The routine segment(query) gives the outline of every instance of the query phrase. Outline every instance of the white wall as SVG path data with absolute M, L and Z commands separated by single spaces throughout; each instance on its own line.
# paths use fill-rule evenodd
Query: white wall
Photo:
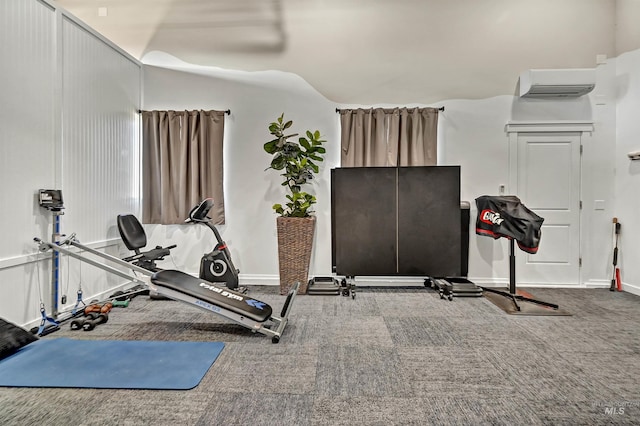
M 616 57 L 623 53 L 633 51 L 639 48 L 640 36 L 640 29 L 637 24 L 640 13 L 640 3 L 636 0 L 615 0 L 615 31 Z
M 280 199 L 279 175 L 265 170 L 270 158 L 262 151 L 262 144 L 268 139 L 267 124 L 282 112 L 295 121 L 295 129 L 318 128 L 327 137 L 329 154 L 316 187 L 319 223 L 311 269 L 313 275 L 330 275 L 330 194 L 328 170 L 339 165 L 339 120 L 333 104 L 314 91 L 308 84 L 294 75 L 280 72 L 248 73 L 190 66 L 167 55 L 156 53 L 144 58 L 144 109 L 190 109 L 197 108 L 232 109 L 226 123 L 225 148 L 227 224 L 220 229 L 231 247 L 234 260 L 241 271 L 241 280 L 244 284 L 277 282 L 278 269 L 276 251 L 275 218 L 269 206 Z M 483 194 L 497 194 L 500 185 L 509 183 L 509 140 L 504 126 L 511 121 L 593 121 L 596 129 L 587 139 L 589 145 L 585 147 L 582 189 L 585 205 L 593 206 L 595 199 L 605 201 L 606 211 L 584 208 L 583 219 L 588 225 L 582 236 L 583 258 L 583 285 L 607 285 L 607 259 L 610 248 L 607 221 L 613 213 L 613 164 L 609 154 L 614 148 L 614 107 L 611 81 L 614 69 L 607 64 L 598 69 L 599 91 L 582 98 L 550 101 L 526 100 L 511 95 L 479 100 L 449 100 L 436 105 L 446 107 L 439 117 L 439 164 L 461 165 L 461 198 L 472 202 L 472 218 L 476 217 L 474 199 Z M 178 243 L 180 247 L 175 251 L 174 260 L 179 268 L 197 273 L 199 257 L 212 244 L 206 229 L 197 230 L 181 225 L 172 227 L 150 226 L 153 244 Z M 469 277 L 483 283 L 500 283 L 508 281 L 507 243 L 476 237 L 472 231 Z M 342 108 L 355 105 L 338 105 Z
M 55 11 L 40 2 L 12 0 L 2 2 L 0 17 L 0 82 L 3 100 L 0 105 L 0 178 L 4 208 L 0 210 L 0 216 L 4 225 L 3 238 L 5 243 L 0 245 L 0 317 L 21 322 L 33 318 L 38 308 L 37 302 L 36 269 L 29 256 L 36 249 L 31 239 L 36 235 L 43 235 L 47 230 L 47 220 L 39 214 L 34 194 L 36 188 L 54 185 L 55 175 L 57 110 L 54 101 L 56 89 L 55 72 Z M 46 284 L 49 276 L 42 272 L 42 285 Z
M 445 111 L 439 115 L 439 164 L 461 166 L 461 200 L 469 201 L 471 205 L 471 225 L 469 253 L 469 277 L 481 283 L 489 283 L 508 279 L 508 265 L 505 261 L 508 257 L 508 245 L 499 240 L 475 237 L 475 228 L 476 209 L 474 200 L 481 195 L 497 195 L 500 184 L 509 184 L 509 170 L 508 140 L 505 130 L 505 126 L 510 116 L 513 96 L 502 96 L 488 99 L 475 101 L 465 100 L 444 101 Z
M 162 54 L 145 56 L 143 109 L 206 109 L 231 110 L 231 115 L 225 117 L 225 144 L 224 151 L 226 224 L 219 227 L 223 239 L 228 243 L 235 265 L 241 271 L 240 278 L 243 284 L 278 283 L 278 266 L 276 228 L 276 215 L 270 207 L 275 203 L 285 203 L 279 172 L 267 169 L 272 157 L 263 151 L 263 144 L 271 139 L 267 126 L 284 112 L 287 119 L 294 120 L 293 131 L 319 130 L 327 141 L 328 154 L 321 168 L 320 175 L 310 192 L 317 194 L 318 203 L 314 207 L 317 217 L 316 242 L 311 264 L 312 274 L 329 274 L 331 270 L 330 248 L 330 207 L 329 172 L 339 161 L 339 119 L 335 111 L 335 105 L 320 95 L 297 75 L 279 72 L 244 73 L 202 67 L 184 71 L 185 64 Z M 164 266 L 176 265 L 181 269 L 197 274 L 200 256 L 213 248 L 213 235 L 206 227 L 191 225 L 148 226 L 150 245 L 174 243 L 179 245 L 173 252 L 173 259 L 165 261 Z M 163 64 L 174 69 L 153 66 L 149 64 Z
M 613 152 L 615 156 L 615 180 L 616 214 L 621 224 L 619 263 L 623 284 L 625 290 L 640 294 L 640 247 L 639 243 L 640 229 L 640 161 L 630 161 L 626 153 L 640 150 L 640 120 L 638 119 L 640 110 L 640 49 L 622 55 L 616 59 L 617 117 L 616 148 Z
M 516 194 L 516 188 L 510 188 L 509 153 L 509 139 L 504 129 L 507 123 L 522 122 L 541 123 L 557 121 L 571 122 L 592 121 L 596 130 L 583 138 L 584 151 L 582 158 L 581 196 L 583 207 L 581 218 L 581 254 L 583 261 L 580 285 L 585 286 L 598 286 L 607 285 L 610 246 L 608 224 L 615 213 L 613 191 L 613 157 L 611 153 L 615 150 L 615 97 L 612 85 L 613 65 L 607 64 L 598 69 L 598 90 L 588 96 L 575 99 L 542 100 L 505 96 L 482 100 L 460 100 L 443 102 L 445 110 L 440 117 L 440 164 L 461 164 L 461 199 L 470 201 L 472 222 L 470 243 L 469 276 L 474 281 L 483 284 L 507 283 L 509 278 L 508 253 L 508 243 L 505 239 L 495 240 L 475 235 L 473 222 L 477 214 L 474 201 L 480 195 L 498 195 L 500 185 L 505 185 L 505 192 Z M 603 201 L 605 206 L 604 210 L 594 210 L 595 199 Z
M 255 73 L 188 67 L 160 54 L 147 56 L 144 68 L 144 88 L 140 87 L 141 70 L 137 62 L 47 1 L 4 0 L 0 6 L 0 81 L 4 101 L 0 106 L 0 176 L 6 208 L 1 211 L 7 243 L 0 246 L 0 317 L 22 324 L 39 319 L 39 298 L 48 304 L 49 262 L 40 258 L 37 266 L 33 236 L 49 238 L 52 218 L 38 207 L 35 197 L 38 188 L 63 188 L 67 210 L 62 219 L 62 232 L 77 232 L 81 241 L 116 253 L 122 251 L 116 241 L 115 214 L 128 212 L 139 213 L 138 142 L 138 115 L 140 92 L 144 91 L 143 109 L 231 109 L 232 114 L 226 117 L 225 160 L 227 222 L 220 230 L 230 246 L 243 284 L 276 283 L 278 275 L 275 218 L 270 205 L 283 199 L 278 174 L 266 168 L 270 159 L 261 147 L 269 137 L 267 125 L 283 112 L 294 121 L 294 131 L 320 130 L 328 141 L 328 155 L 314 189 L 319 199 L 317 206 L 318 225 L 310 273 L 321 276 L 330 274 L 330 205 L 329 170 L 339 164 L 339 120 L 334 107 L 349 107 L 330 102 L 297 75 L 272 71 Z M 623 225 L 620 262 L 626 290 L 637 291 L 640 284 L 634 236 L 638 235 L 638 163 L 627 160 L 626 152 L 637 149 L 640 53 L 636 50 L 598 66 L 597 91 L 580 100 L 530 102 L 509 95 L 479 100 L 448 100 L 438 104 L 446 107 L 440 118 L 440 163 L 462 165 L 462 198 L 471 201 L 478 195 L 496 193 L 498 186 L 509 182 L 507 123 L 511 121 L 593 120 L 595 131 L 588 138 L 583 156 L 582 284 L 589 286 L 608 285 L 611 275 L 611 219 L 615 214 Z M 167 265 L 196 273 L 201 254 L 211 248 L 213 238 L 204 227 L 150 226 L 150 244 L 178 243 Z M 470 278 L 486 282 L 507 282 L 506 244 L 472 236 L 470 259 Z M 79 281 L 88 296 L 106 293 L 123 281 L 72 263 L 67 269 L 70 280 L 64 284 L 72 304 Z M 593 209 L 596 199 L 604 202 L 605 210 Z
M 40 318 L 40 299 L 45 305 L 48 315 L 52 314 L 50 253 L 39 253 L 33 237 L 49 240 L 53 230 L 53 215 L 37 206 L 38 189 L 62 189 L 66 209 L 60 221 L 62 234 L 75 232 L 82 243 L 117 254 L 120 246 L 115 229 L 115 219 L 118 212 L 137 206 L 139 201 L 138 142 L 137 110 L 140 102 L 140 64 L 50 3 L 36 0 L 3 0 L 0 6 L 0 87 L 3 97 L 0 107 L 0 178 L 4 208 L 0 211 L 4 243 L 0 247 L 0 317 L 21 324 L 28 324 Z M 81 285 L 85 297 L 89 299 L 122 284 L 123 280 L 65 256 L 60 263 L 60 295 L 67 294 L 67 305 L 59 304 L 59 311 L 72 307 L 76 300 L 76 292 Z

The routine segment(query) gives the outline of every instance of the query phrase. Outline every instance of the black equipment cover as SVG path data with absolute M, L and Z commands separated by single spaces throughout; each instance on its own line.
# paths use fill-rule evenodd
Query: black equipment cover
M 476 224 L 476 234 L 489 236 L 495 239 L 502 237 L 515 239 L 520 249 L 528 253 L 535 254 L 538 250 L 541 234 L 541 229 L 544 219 L 533 212 L 523 205 L 517 196 L 490 196 L 484 195 L 476 199 L 478 214 Z

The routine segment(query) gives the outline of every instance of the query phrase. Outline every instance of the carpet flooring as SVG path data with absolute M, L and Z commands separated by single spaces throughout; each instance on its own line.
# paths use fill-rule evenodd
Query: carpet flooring
M 339 296 L 297 296 L 288 326 L 279 344 L 184 303 L 137 296 L 127 308 L 114 308 L 107 323 L 87 332 L 70 330 L 68 323 L 47 338 L 197 341 L 225 341 L 225 349 L 197 387 L 187 391 L 19 388 L 0 387 L 0 425 L 451 425 L 640 425 L 640 297 L 601 289 L 529 289 L 537 298 L 559 304 L 570 316 L 510 316 L 484 297 L 443 300 L 432 290 L 418 287 L 406 289 L 359 288 L 356 299 Z M 285 300 L 274 287 L 249 287 L 250 294 L 270 304 L 277 313 Z

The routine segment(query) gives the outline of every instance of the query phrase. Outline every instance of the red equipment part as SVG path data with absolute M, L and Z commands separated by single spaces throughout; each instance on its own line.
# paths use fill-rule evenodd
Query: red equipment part
M 616 272 L 615 270 L 616 276 L 616 285 L 617 291 L 622 291 L 622 286 L 621 277 L 620 268 L 616 268 Z

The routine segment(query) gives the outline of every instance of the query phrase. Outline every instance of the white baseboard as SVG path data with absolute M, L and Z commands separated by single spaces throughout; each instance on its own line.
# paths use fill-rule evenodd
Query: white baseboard
M 640 296 L 640 287 L 636 285 L 633 285 L 629 283 L 624 283 L 623 281 L 622 286 L 622 290 Z
M 256 285 L 279 286 L 279 275 L 245 274 L 239 274 L 239 286 Z
M 388 287 L 417 286 L 424 286 L 425 278 L 423 277 L 391 277 L 379 276 L 381 277 L 373 276 L 363 276 L 359 277 L 354 277 L 353 282 L 356 286 L 368 286 L 375 287 L 377 286 Z
M 354 278 L 354 283 L 357 285 L 370 286 L 395 286 L 418 285 L 424 285 L 424 277 L 371 277 L 359 276 Z M 279 275 L 269 275 L 265 274 L 261 275 L 255 274 L 240 274 L 239 277 L 240 285 L 268 285 L 279 286 Z M 316 276 L 335 276 L 331 274 L 316 274 L 310 276 L 310 278 Z
M 609 288 L 611 284 L 611 280 L 589 280 L 585 282 L 583 286 L 587 288 Z
M 585 287 L 590 288 L 610 288 L 611 284 L 611 280 L 590 280 L 589 282 L 585 283 Z M 640 286 L 622 282 L 622 290 L 626 292 L 640 296 Z
M 478 286 L 495 287 L 500 287 L 504 288 L 509 286 L 509 283 L 508 279 L 504 279 L 487 277 L 467 277 L 469 280 Z
M 607 280 L 590 280 L 580 284 L 571 285 L 564 283 L 530 283 L 518 282 L 516 283 L 518 287 L 538 288 L 609 288 L 611 282 Z M 508 279 L 485 277 L 469 277 L 468 279 L 479 286 L 494 287 L 508 287 L 509 283 Z
M 367 276 L 358 276 L 354 278 L 355 285 L 368 286 L 389 286 L 424 285 L 424 277 L 389 277 Z M 579 285 L 570 285 L 559 283 L 531 284 L 527 283 L 517 283 L 518 286 L 532 288 L 609 288 L 610 284 L 610 280 L 597 280 L 593 279 L 585 282 Z M 250 285 L 279 286 L 279 275 L 265 274 L 239 274 L 239 284 L 243 286 Z M 509 284 L 508 279 L 488 277 L 468 277 L 469 280 L 479 286 L 508 288 Z M 640 287 L 632 285 L 627 283 L 623 283 L 623 290 L 635 294 L 640 295 Z M 331 274 L 323 275 L 324 276 L 331 276 Z

